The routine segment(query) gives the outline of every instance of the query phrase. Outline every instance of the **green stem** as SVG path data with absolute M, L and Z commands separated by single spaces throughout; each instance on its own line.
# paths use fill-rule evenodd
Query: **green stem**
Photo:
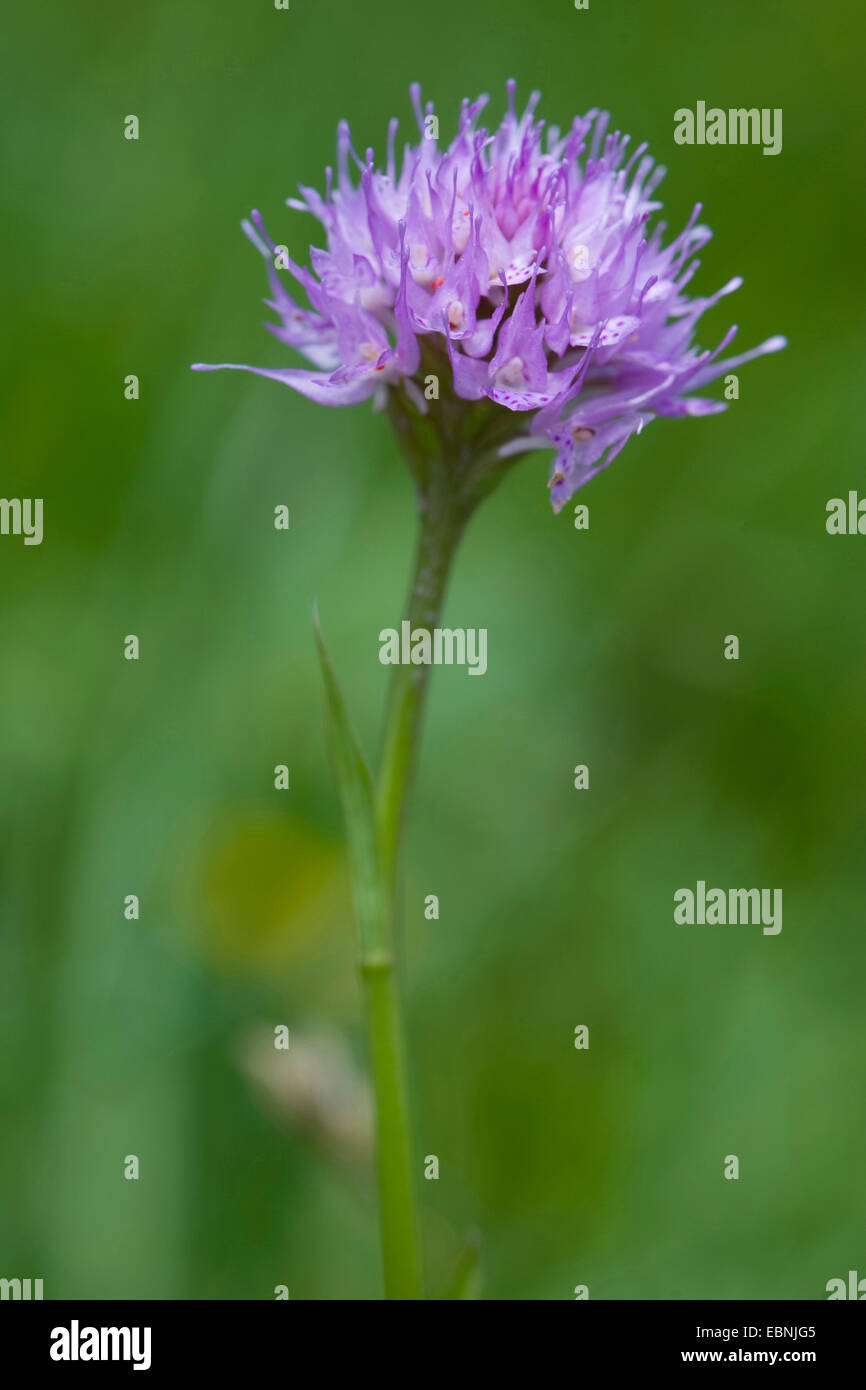
M 355 899 L 361 937 L 361 963 L 375 1105 L 377 1160 L 385 1298 L 412 1300 L 424 1297 L 420 1241 L 399 967 L 397 910 L 400 852 L 429 678 L 430 664 L 396 664 L 389 691 L 379 776 L 375 790 L 354 736 L 321 636 L 317 634 L 333 721 L 338 774 L 349 836 Z M 466 403 L 446 392 L 435 415 L 418 410 L 405 392 L 393 390 L 388 393 L 388 412 L 416 485 L 420 523 L 416 564 L 405 617 L 410 632 L 425 631 L 432 636 L 439 623 L 449 576 L 462 533 L 475 507 L 497 487 L 512 463 L 501 459 L 498 448 L 512 436 L 502 423 L 503 412 L 486 401 L 467 411 Z M 434 358 L 430 365 L 435 379 L 443 363 Z
M 370 953 L 362 962 L 372 1078 L 375 1093 L 377 1162 L 385 1297 L 389 1300 L 417 1300 L 423 1296 L 421 1261 L 402 1022 L 398 983 L 390 951 L 374 959 Z
M 388 701 L 377 801 L 383 920 L 378 943 L 365 953 L 362 963 L 376 1109 L 377 1160 L 386 1300 L 423 1298 L 421 1255 L 405 1051 L 403 1011 L 396 953 L 397 881 L 402 834 L 411 779 L 417 752 L 429 667 L 397 665 L 395 669 Z M 465 521 L 462 510 L 444 497 L 421 497 L 421 525 L 415 572 L 406 613 L 413 628 L 435 628 L 440 615 L 451 566 Z
M 388 697 L 381 761 L 376 791 L 378 916 L 381 929 L 374 932 L 362 961 L 377 1119 L 377 1152 L 386 1299 L 415 1299 L 423 1296 L 415 1174 L 408 1093 L 397 930 L 400 853 L 429 680 L 429 664 L 395 665 Z M 443 398 L 437 417 L 424 418 L 401 392 L 390 392 L 389 413 L 416 485 L 420 526 L 415 568 L 405 615 L 411 629 L 432 632 L 438 626 L 453 561 L 467 521 L 481 500 L 492 492 L 511 465 L 497 454 L 496 416 L 466 417 L 465 402 Z
M 378 810 L 385 882 L 392 899 L 395 892 L 401 842 L 413 772 L 418 752 L 420 729 L 429 681 L 430 665 L 396 665 L 389 694 L 385 733 L 378 786 Z M 466 520 L 466 511 L 445 496 L 428 496 L 421 498 L 419 538 L 415 569 L 406 614 L 411 630 L 423 629 L 432 632 L 439 622 L 452 563 Z

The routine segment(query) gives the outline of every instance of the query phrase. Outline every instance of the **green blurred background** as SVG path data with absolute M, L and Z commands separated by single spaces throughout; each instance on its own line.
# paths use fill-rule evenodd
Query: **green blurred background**
M 489 90 L 498 116 L 508 75 L 553 124 L 599 104 L 668 166 L 665 218 L 678 231 L 698 198 L 715 233 L 694 288 L 706 294 L 738 272 L 747 283 L 702 325 L 702 346 L 714 345 L 734 316 L 741 348 L 786 332 L 790 349 L 741 371 L 741 397 L 722 418 L 654 423 L 587 492 L 589 532 L 549 513 L 546 454 L 528 456 L 473 523 L 457 568 L 445 621 L 489 628 L 488 676 L 436 671 L 408 845 L 406 889 L 410 1023 L 418 1156 L 439 1155 L 441 1180 L 421 1184 L 432 1292 L 442 1283 L 469 1229 L 484 1235 L 484 1297 L 566 1299 L 584 1282 L 593 1298 L 823 1298 L 827 1279 L 866 1267 L 864 939 L 864 539 L 825 534 L 825 503 L 863 480 L 863 19 L 855 4 L 601 2 L 577 13 L 568 0 L 439 0 L 434 4 L 198 0 L 89 4 L 11 13 L 1 71 L 4 261 L 2 495 L 45 498 L 45 543 L 0 537 L 0 631 L 3 1111 L 0 1276 L 44 1277 L 46 1297 L 269 1298 L 284 1283 L 294 1299 L 380 1296 L 376 1208 L 365 1148 L 364 1054 L 347 874 L 309 619 L 314 597 L 362 739 L 375 749 L 384 683 L 376 633 L 399 620 L 414 533 L 411 488 L 384 418 L 366 408 L 324 411 L 267 380 L 189 373 L 190 361 L 295 362 L 262 328 L 265 274 L 237 225 L 253 206 L 302 262 L 316 225 L 282 206 L 299 182 L 321 186 L 339 117 L 349 118 L 357 146 L 382 150 L 389 116 L 413 131 L 407 84 L 419 78 L 450 139 L 460 97 Z M 784 108 L 784 152 L 674 145 L 673 110 L 696 103 Z M 784 888 L 784 929 L 675 927 L 672 892 L 701 878 L 718 885 Z M 277 1023 L 291 1027 L 292 1051 L 280 1064 L 269 1039 Z M 740 635 L 740 662 L 721 659 L 726 633 Z M 122 660 L 125 634 L 141 637 L 140 662 Z M 290 765 L 291 790 L 273 790 L 274 764 Z M 590 765 L 590 790 L 572 789 L 574 764 Z M 291 507 L 291 531 L 272 529 L 277 504 Z M 722 1178 L 727 1153 L 740 1156 L 740 1182 Z M 128 893 L 141 895 L 141 921 L 123 918 Z M 123 399 L 126 374 L 140 375 L 141 400 Z M 423 919 L 427 893 L 440 895 L 440 921 Z M 125 1155 L 140 1157 L 140 1181 L 123 1180 Z M 142 122 L 138 144 L 122 138 L 128 113 Z M 590 1051 L 572 1047 L 578 1023 L 590 1025 Z

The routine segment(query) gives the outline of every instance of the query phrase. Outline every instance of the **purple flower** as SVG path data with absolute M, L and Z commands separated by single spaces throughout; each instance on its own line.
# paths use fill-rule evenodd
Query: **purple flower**
M 281 342 L 301 353 L 314 369 L 241 367 L 285 383 L 317 402 L 345 406 L 403 390 L 420 413 L 432 410 L 423 388 L 430 374 L 444 376 L 453 395 L 467 402 L 491 401 L 508 413 L 506 430 L 498 420 L 495 443 L 500 457 L 545 446 L 556 449 L 550 484 L 554 510 L 615 457 L 630 437 L 656 416 L 704 415 L 726 409 L 722 401 L 690 394 L 744 362 L 786 345 L 780 336 L 727 360 L 720 356 L 737 332 L 732 327 L 713 351 L 700 351 L 691 341 L 701 314 L 742 283 L 735 278 L 709 298 L 689 298 L 685 290 L 699 264 L 694 255 L 711 237 L 696 208 L 680 236 L 663 246 L 664 223 L 647 234 L 647 222 L 661 204 L 652 198 L 664 174 L 640 144 L 627 159 L 629 137 L 608 132 L 609 115 L 594 110 L 576 119 L 566 135 L 535 120 L 536 92 L 521 117 L 514 110 L 514 82 L 508 82 L 508 113 L 494 134 L 476 124 L 488 98 L 463 103 L 457 136 L 446 150 L 431 135 L 435 125 L 431 102 L 423 109 L 417 84 L 410 90 L 422 139 L 416 147 L 406 147 L 398 174 L 395 157 L 396 119 L 390 122 L 385 172 L 375 170 L 373 151 L 358 159 L 345 122 L 338 129 L 336 186 L 328 168 L 325 197 L 306 187 L 288 206 L 313 213 L 325 229 L 327 250 L 311 248 L 311 272 L 284 258 L 311 307 L 301 307 L 286 289 L 275 268 L 275 248 L 257 212 L 242 227 L 265 258 L 273 298 L 265 301 L 281 321 L 267 326 Z

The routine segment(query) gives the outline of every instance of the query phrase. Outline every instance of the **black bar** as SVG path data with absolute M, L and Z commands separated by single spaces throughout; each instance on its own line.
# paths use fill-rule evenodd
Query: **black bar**
M 441 1365 L 444 1375 L 467 1365 L 468 1342 L 489 1375 L 500 1356 L 512 1379 L 522 1349 L 535 1361 L 533 1384 L 563 1377 L 539 1370 L 553 1356 L 566 1355 L 566 1383 L 584 1371 L 644 1370 L 649 1372 L 709 1365 L 778 1368 L 804 1365 L 823 1375 L 844 1369 L 852 1375 L 861 1367 L 865 1321 L 859 1312 L 832 1301 L 702 1302 L 575 1302 L 556 1316 L 524 1303 L 503 1327 L 494 1311 L 489 1329 L 484 1309 L 476 1303 L 470 1318 L 429 1308 L 289 1302 L 5 1302 L 0 1305 L 0 1328 L 5 1364 L 18 1363 L 17 1384 L 31 1372 L 94 1377 L 102 1370 L 133 1375 L 136 1360 L 142 1373 L 159 1378 L 167 1372 L 225 1376 L 248 1371 L 254 1361 L 256 1374 L 289 1375 L 297 1381 L 302 1351 L 320 1357 L 320 1369 L 332 1371 L 335 1359 L 347 1358 L 351 1374 L 364 1378 L 373 1364 L 390 1364 L 389 1378 L 412 1379 Z M 414 1339 L 402 1344 L 399 1333 L 411 1332 Z M 302 1378 L 307 1382 L 314 1368 L 308 1364 Z M 94 1349 L 103 1360 L 86 1359 Z M 388 1338 L 376 1348 L 376 1337 Z

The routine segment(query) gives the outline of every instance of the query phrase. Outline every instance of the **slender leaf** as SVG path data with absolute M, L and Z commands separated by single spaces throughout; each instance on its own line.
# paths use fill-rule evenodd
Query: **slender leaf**
M 347 709 L 321 631 L 317 610 L 313 609 L 314 631 L 324 680 L 328 713 L 329 742 L 345 821 L 363 959 L 367 960 L 387 947 L 385 905 L 372 778 L 349 720 Z
M 446 1287 L 441 1296 L 443 1300 L 476 1300 L 480 1298 L 481 1286 L 481 1274 L 480 1263 L 482 1247 L 481 1233 L 473 1232 L 468 1238 L 457 1260 Z

